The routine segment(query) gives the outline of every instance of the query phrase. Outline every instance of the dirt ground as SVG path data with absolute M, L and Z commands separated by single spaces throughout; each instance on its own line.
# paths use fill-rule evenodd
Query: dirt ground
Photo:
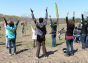
M 57 46 L 53 48 L 52 46 L 51 48 L 51 39 L 50 34 L 47 34 L 46 37 L 47 38 L 46 41 L 46 46 L 48 58 L 43 57 L 41 53 L 40 54 L 40 59 L 37 60 L 34 58 L 36 53 L 36 48 L 33 48 L 32 45 L 33 43 L 31 37 L 31 32 L 30 30 L 32 29 L 26 28 L 27 30 L 24 37 L 21 37 L 20 28 L 21 27 L 18 27 L 17 38 L 16 47 L 17 45 L 17 55 L 15 55 L 9 56 L 8 51 L 8 50 L 5 46 L 5 35 L 3 31 L 4 31 L 4 29 L 3 27 L 1 32 L 0 30 L 0 63 L 88 63 L 88 49 L 84 50 L 81 50 L 81 43 L 74 43 L 74 49 L 75 53 L 74 56 L 67 57 L 63 55 L 65 55 L 65 53 L 64 49 L 66 49 L 66 44 L 64 39 L 64 35 L 61 36 L 63 36 L 62 39 L 64 40 L 58 40 L 58 37 L 57 40 Z

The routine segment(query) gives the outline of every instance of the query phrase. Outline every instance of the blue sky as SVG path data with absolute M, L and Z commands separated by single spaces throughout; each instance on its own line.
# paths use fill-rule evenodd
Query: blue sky
M 45 15 L 45 8 L 48 7 L 48 11 L 49 15 L 51 15 L 54 19 L 56 16 L 55 5 L 55 1 L 57 3 L 58 7 L 58 11 L 61 18 L 64 18 L 66 14 L 66 11 L 69 11 L 70 15 L 69 13 L 69 17 L 72 17 L 72 12 L 75 11 L 76 13 L 76 17 L 80 17 L 81 15 L 80 16 L 81 13 L 86 11 L 87 13 L 88 9 L 88 0 L 0 0 L 0 13 L 8 15 L 24 16 L 28 16 L 31 17 L 30 9 L 31 7 L 34 11 L 35 16 L 38 17 L 44 17 Z

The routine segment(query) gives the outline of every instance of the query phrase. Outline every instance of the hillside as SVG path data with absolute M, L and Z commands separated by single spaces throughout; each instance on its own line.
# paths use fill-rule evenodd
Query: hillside
M 0 22 L 4 21 L 3 20 L 2 16 L 3 16 L 8 20 L 13 21 L 17 21 L 18 20 L 30 23 L 33 23 L 32 19 L 29 17 L 25 17 L 13 16 L 6 15 L 0 14 Z M 65 18 L 59 18 L 59 22 L 60 24 L 64 24 L 65 22 Z M 76 23 L 80 22 L 82 20 L 80 18 L 76 18 Z M 56 18 L 53 18 L 53 20 L 56 20 Z M 38 19 L 38 18 L 37 17 L 37 19 Z M 49 21 L 48 22 L 49 24 Z

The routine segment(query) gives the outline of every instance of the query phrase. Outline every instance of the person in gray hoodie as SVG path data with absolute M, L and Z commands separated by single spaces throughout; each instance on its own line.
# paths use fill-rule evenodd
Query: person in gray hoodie
M 45 21 L 43 18 L 39 18 L 39 22 L 37 22 L 35 17 L 34 16 L 33 11 L 34 10 L 30 9 L 32 14 L 32 18 L 35 24 L 36 24 L 36 28 L 37 40 L 37 48 L 36 57 L 34 58 L 38 59 L 39 57 L 41 44 L 42 46 L 43 52 L 45 57 L 47 57 L 45 43 L 45 39 L 46 31 L 46 27 L 48 18 L 48 14 L 47 9 L 46 7 L 46 12 Z

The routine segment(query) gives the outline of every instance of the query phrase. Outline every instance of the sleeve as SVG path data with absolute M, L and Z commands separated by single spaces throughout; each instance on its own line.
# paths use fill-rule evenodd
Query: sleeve
M 7 26 L 7 24 L 8 24 L 6 19 L 4 17 L 4 20 Z
M 17 25 L 15 25 L 14 27 L 15 31 L 17 29 Z
M 48 16 L 48 12 L 46 12 L 45 19 L 45 26 L 47 24 Z
M 17 21 L 16 26 L 18 26 L 19 22 L 20 21 Z
M 52 26 L 53 25 L 52 20 L 50 17 L 50 25 Z
M 32 18 L 35 24 L 36 24 L 36 19 L 34 15 L 35 14 L 32 14 Z
M 68 17 L 66 17 L 66 22 L 68 25 Z
M 82 13 L 82 24 L 84 24 L 84 15 Z
M 73 20 L 75 23 L 75 17 L 73 15 Z
M 8 29 L 11 27 L 7 24 L 6 27 Z

